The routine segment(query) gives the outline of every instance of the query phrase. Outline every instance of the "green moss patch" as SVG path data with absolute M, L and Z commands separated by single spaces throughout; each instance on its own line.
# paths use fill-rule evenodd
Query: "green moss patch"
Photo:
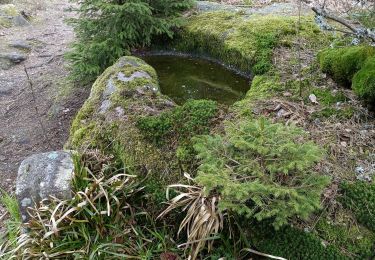
M 334 117 L 338 119 L 348 119 L 352 118 L 355 112 L 354 108 L 350 107 L 343 108 L 327 107 L 326 107 L 321 110 L 313 113 L 312 113 L 311 117 L 314 118 L 329 118 Z
M 338 91 L 335 93 L 331 92 L 333 91 L 329 89 L 325 89 L 315 88 L 311 91 L 313 93 L 312 94 L 316 95 L 318 102 L 324 105 L 330 106 L 328 105 L 334 105 L 339 102 L 344 102 L 348 101 L 348 99 L 342 91 Z
M 352 89 L 353 87 L 354 92 L 362 99 L 373 105 L 375 105 L 375 56 L 369 58 L 364 65 L 361 70 L 354 75 Z
M 375 185 L 373 184 L 362 182 L 348 183 L 346 182 L 341 184 L 341 188 L 343 193 L 341 200 L 344 206 L 353 212 L 359 222 L 371 230 L 375 232 Z
M 214 12 L 212 13 L 204 13 L 191 17 L 177 39 L 174 46 L 177 50 L 193 52 L 200 54 L 207 54 L 228 64 L 236 67 L 244 71 L 251 71 L 255 74 L 263 74 L 272 68 L 272 58 L 273 52 L 276 47 L 285 45 L 285 42 L 291 42 L 296 37 L 297 29 L 296 24 L 299 17 L 275 16 L 269 15 L 261 16 L 255 15 L 244 18 L 244 15 L 224 12 Z M 315 24 L 312 17 L 302 17 L 301 33 L 302 39 L 307 39 L 312 44 L 316 43 L 318 39 L 324 38 Z
M 321 239 L 312 233 L 305 232 L 301 230 L 288 226 L 286 226 L 280 230 L 276 231 L 266 224 L 256 225 L 256 229 L 253 230 L 252 243 L 260 252 L 283 257 L 287 259 L 302 259 L 317 260 L 326 259 L 324 260 L 351 259 L 343 255 L 338 249 L 333 246 L 324 246 Z
M 319 53 L 318 57 L 322 71 L 329 74 L 333 76 L 334 79 L 340 83 L 350 87 L 354 75 L 362 68 L 368 58 L 375 55 L 375 48 L 367 46 L 354 46 L 352 47 L 343 48 L 335 49 L 328 49 L 323 51 Z
M 350 223 L 335 223 L 324 217 L 319 220 L 315 228 L 319 236 L 329 243 L 332 244 L 341 249 L 353 258 L 358 259 L 369 259 L 375 255 L 374 251 L 375 247 L 375 234 L 363 227 L 358 225 L 354 225 Z
M 355 46 L 351 47 L 347 47 L 338 49 L 328 49 L 319 53 L 318 57 L 322 71 L 331 75 L 338 82 L 347 86 L 351 86 L 355 93 L 362 99 L 368 103 L 373 105 L 375 101 L 375 48 L 370 46 Z
M 137 127 L 141 130 L 145 137 L 158 144 L 167 140 L 167 139 L 172 137 L 180 142 L 188 142 L 192 136 L 203 134 L 209 134 L 210 123 L 214 118 L 218 110 L 216 102 L 207 100 L 192 100 L 187 102 L 182 106 L 163 113 L 157 116 L 152 116 L 141 118 L 137 121 Z

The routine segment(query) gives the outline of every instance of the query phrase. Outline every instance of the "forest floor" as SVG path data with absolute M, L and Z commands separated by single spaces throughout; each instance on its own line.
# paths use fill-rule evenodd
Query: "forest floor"
M 19 10 L 31 15 L 30 25 L 5 28 L 0 28 L 0 54 L 13 53 L 19 53 L 19 49 L 8 47 L 11 43 L 22 42 L 30 46 L 29 51 L 22 51 L 21 55 L 26 55 L 26 60 L 7 69 L 0 69 L 0 188 L 8 192 L 14 191 L 18 167 L 21 161 L 31 154 L 61 149 L 68 136 L 71 120 L 88 96 L 89 88 L 74 88 L 73 84 L 67 80 L 68 73 L 63 56 L 74 38 L 73 28 L 65 23 L 65 19 L 71 17 L 72 13 L 68 12 L 70 4 L 68 0 L 45 0 L 36 2 L 33 0 L 27 4 L 14 1 Z M 0 225 L 5 212 L 0 204 Z

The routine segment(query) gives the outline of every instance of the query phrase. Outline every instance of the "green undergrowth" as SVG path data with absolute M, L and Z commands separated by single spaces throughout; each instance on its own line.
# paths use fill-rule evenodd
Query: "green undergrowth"
M 244 71 L 249 71 L 260 75 L 269 71 L 273 68 L 272 59 L 274 49 L 284 45 L 289 46 L 296 38 L 298 17 L 288 16 L 280 16 L 266 15 L 262 16 L 254 15 L 247 17 L 239 14 L 224 12 L 213 12 L 211 13 L 205 13 L 190 17 L 186 25 L 177 36 L 173 47 L 180 51 L 185 51 L 209 55 L 237 68 Z M 314 23 L 312 17 L 303 16 L 301 21 L 300 36 L 310 45 L 318 45 L 318 42 L 324 41 L 325 37 Z
M 324 105 L 331 106 L 329 105 L 334 105 L 339 102 L 344 102 L 348 101 L 348 99 L 342 91 L 338 91 L 334 92 L 333 93 L 331 89 L 327 89 L 315 88 L 310 92 L 315 95 L 316 95 L 318 102 Z
M 141 131 L 144 137 L 157 145 L 165 146 L 165 149 L 176 151 L 176 157 L 182 172 L 194 168 L 195 154 L 192 141 L 190 140 L 195 136 L 205 134 L 209 134 L 210 130 L 214 125 L 214 120 L 218 113 L 218 107 L 216 101 L 204 100 L 189 100 L 184 104 L 169 111 L 164 112 L 157 116 L 151 116 L 140 118 L 137 122 L 137 126 Z
M 340 120 L 345 120 L 350 119 L 354 116 L 355 110 L 354 108 L 350 107 L 340 108 L 330 107 L 326 107 L 318 111 L 312 113 L 311 118 L 313 119 L 320 118 L 318 119 L 331 118 L 333 117 Z
M 61 203 L 59 199 L 51 198 L 31 213 L 31 219 L 28 225 L 29 229 L 27 238 L 23 240 L 19 247 L 11 249 L 2 255 L 3 259 L 41 259 L 45 258 L 56 259 L 150 259 L 154 256 L 169 252 L 174 255 L 183 253 L 177 247 L 176 242 L 167 238 L 174 228 L 169 226 L 157 226 L 155 219 L 149 216 L 147 211 L 144 211 L 145 201 L 141 182 L 125 168 L 119 168 L 116 162 L 111 158 L 96 151 L 90 150 L 81 156 L 75 155 L 74 159 L 75 173 L 72 185 L 73 197 Z
M 285 257 L 283 258 L 294 260 L 300 259 L 319 260 L 323 259 L 327 260 L 350 259 L 344 255 L 335 247 L 330 245 L 324 246 L 321 239 L 313 234 L 290 226 L 286 226 L 276 232 L 266 223 L 260 223 L 251 228 L 251 241 L 257 250 L 271 255 Z
M 351 213 L 345 211 L 342 220 L 336 218 L 336 220 L 334 221 L 330 219 L 322 216 L 315 226 L 315 230 L 319 237 L 320 237 L 326 241 L 330 244 L 335 246 L 340 249 L 352 258 L 357 259 L 372 259 L 375 255 L 375 234 L 366 228 L 361 226 L 349 219 L 349 221 L 347 220 Z
M 7 240 L 9 240 L 11 246 L 14 247 L 17 245 L 15 243 L 20 230 L 21 222 L 21 215 L 19 209 L 18 202 L 16 198 L 3 191 L 0 191 L 0 203 L 2 204 L 9 214 L 9 219 L 8 219 L 4 222 L 7 232 Z M 3 238 L 1 236 L 0 238 L 0 242 L 1 244 Z M 1 254 L 1 250 L 0 248 L 0 252 Z
M 349 86 L 352 82 L 353 76 L 362 68 L 365 63 L 367 59 L 375 54 L 375 50 L 373 47 L 365 46 L 355 46 L 351 47 L 342 48 L 334 49 L 328 49 L 323 51 L 319 53 L 318 57 L 322 71 L 331 75 L 332 75 L 335 80 L 344 85 Z
M 346 208 L 353 212 L 359 223 L 365 226 L 369 229 L 375 232 L 375 184 L 371 183 L 359 182 L 355 182 L 353 183 L 343 182 L 340 187 L 342 190 L 343 195 L 341 201 L 345 208 Z
M 168 137 L 176 138 L 179 142 L 186 143 L 190 142 L 191 137 L 202 134 L 208 134 L 210 127 L 210 123 L 214 118 L 218 111 L 217 105 L 215 101 L 205 100 L 191 100 L 180 106 L 170 111 L 164 112 L 157 116 L 151 116 L 138 119 L 137 125 L 141 130 L 145 137 L 158 144 L 167 141 Z
M 297 37 L 296 25 L 299 17 L 259 16 L 246 16 L 230 13 L 216 12 L 196 15 L 189 18 L 170 47 L 180 51 L 196 52 L 216 58 L 243 71 L 253 71 L 256 75 L 245 98 L 230 108 L 231 114 L 223 124 L 219 121 L 220 135 L 212 135 L 212 129 L 220 108 L 215 102 L 205 100 L 189 101 L 181 106 L 171 106 L 169 100 L 158 92 L 149 89 L 158 89 L 157 75 L 153 69 L 137 59 L 128 57 L 129 64 L 121 65 L 121 61 L 108 69 L 95 83 L 90 97 L 78 114 L 73 123 L 68 149 L 98 149 L 107 156 L 112 156 L 117 169 L 126 168 L 127 173 L 136 175 L 143 190 L 130 200 L 139 208 L 139 215 L 149 215 L 150 219 L 136 218 L 135 231 L 144 234 L 141 238 L 130 236 L 138 245 L 134 247 L 145 260 L 159 255 L 163 252 L 174 252 L 181 255 L 174 242 L 177 226 L 183 214 L 177 212 L 172 216 L 155 221 L 156 217 L 164 207 L 166 186 L 177 183 L 187 184 L 183 174 L 188 173 L 203 187 L 206 194 L 220 197 L 219 208 L 233 215 L 247 217 L 245 221 L 236 223 L 241 226 L 256 219 L 260 221 L 266 218 L 270 223 L 257 222 L 245 232 L 251 242 L 249 246 L 261 252 L 293 259 L 346 259 L 352 256 L 369 257 L 373 233 L 364 229 L 356 230 L 321 221 L 317 225 L 317 230 L 308 232 L 289 226 L 291 219 L 298 218 L 307 219 L 311 213 L 321 208 L 321 193 L 330 180 L 316 171 L 314 167 L 325 152 L 310 140 L 304 131 L 297 127 L 274 123 L 253 113 L 257 103 L 280 97 L 286 92 L 290 93 L 287 99 L 303 101 L 307 96 L 299 97 L 299 85 L 296 79 L 285 82 L 285 75 L 271 62 L 276 48 L 282 47 L 292 51 Z M 317 96 L 321 109 L 314 115 L 320 118 L 335 116 L 340 119 L 349 118 L 353 113 L 352 108 L 337 109 L 335 104 L 348 101 L 343 92 L 312 88 L 315 79 L 307 79 L 303 83 L 309 93 Z M 315 25 L 312 17 L 302 17 L 300 30 L 305 49 L 312 50 L 322 48 L 328 39 Z M 230 243 L 238 243 L 223 232 L 215 244 L 214 253 L 201 252 L 205 259 L 236 256 Z M 151 78 L 138 78 L 128 82 L 121 81 L 120 72 L 128 77 L 136 72 L 146 72 Z M 111 81 L 116 87 L 116 91 L 108 98 L 104 96 Z M 99 113 L 106 98 L 111 102 L 107 112 Z M 344 70 L 346 80 L 352 72 Z M 366 235 L 364 239 L 353 240 L 357 236 Z M 125 239 L 125 247 L 132 242 Z M 154 243 L 159 249 L 150 248 Z M 119 228 L 115 220 L 114 228 Z M 345 233 L 341 237 L 337 231 Z M 354 205 L 345 203 L 354 209 Z M 326 247 L 322 240 L 328 242 Z

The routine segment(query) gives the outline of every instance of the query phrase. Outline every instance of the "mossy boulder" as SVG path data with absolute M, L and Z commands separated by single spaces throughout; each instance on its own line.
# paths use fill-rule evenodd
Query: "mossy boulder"
M 157 77 L 155 70 L 141 59 L 133 57 L 123 57 L 105 71 L 94 83 L 90 96 L 78 113 L 72 124 L 70 136 L 66 148 L 77 150 L 98 149 L 103 153 L 114 156 L 120 165 L 141 177 L 149 177 L 146 184 L 146 190 L 158 197 L 159 201 L 167 185 L 180 181 L 183 176 L 183 160 L 194 160 L 190 139 L 196 135 L 209 133 L 219 110 L 216 102 L 207 100 L 191 100 L 179 107 L 167 97 L 160 93 Z M 155 189 L 155 183 L 158 183 L 159 187 Z M 184 151 L 183 157 L 180 151 Z M 190 165 L 190 161 L 185 163 Z
M 218 59 L 243 71 L 251 71 L 255 74 L 263 74 L 268 71 L 273 67 L 272 60 L 273 53 L 275 48 L 293 42 L 297 36 L 297 29 L 296 24 L 298 20 L 297 16 L 255 15 L 244 16 L 244 14 L 219 11 L 195 15 L 190 18 L 177 37 L 173 47 L 180 51 L 185 51 L 208 55 Z M 300 37 L 311 45 L 318 44 L 326 39 L 314 22 L 313 17 L 307 16 L 303 16 L 301 20 Z
M 349 87 L 351 86 L 354 91 L 358 96 L 360 98 L 372 105 L 375 103 L 375 48 L 371 46 L 354 46 L 337 49 L 328 49 L 319 53 L 318 58 L 322 71 L 329 74 L 339 83 Z
M 364 65 L 361 70 L 357 72 L 354 76 L 352 86 L 353 91 L 362 99 L 373 106 L 375 106 L 375 56 L 374 56 L 370 58 L 369 58 Z
M 352 82 L 354 76 L 365 64 L 367 59 L 375 55 L 375 48 L 368 46 L 354 46 L 350 47 L 336 49 L 328 49 L 323 51 L 318 54 L 318 58 L 322 71 L 331 75 L 338 82 L 346 86 L 350 86 Z
M 133 57 L 121 57 L 114 65 L 110 67 L 97 79 L 92 88 L 90 96 L 78 113 L 72 124 L 70 138 L 66 146 L 69 148 L 78 150 L 91 149 L 98 149 L 104 152 L 115 156 L 125 167 L 130 168 L 136 171 L 142 171 L 146 173 L 152 172 L 163 172 L 168 169 L 171 163 L 170 158 L 153 143 L 146 140 L 141 132 L 136 125 L 139 118 L 147 116 L 157 115 L 175 106 L 173 102 L 160 93 L 156 72 L 153 68 L 140 59 Z

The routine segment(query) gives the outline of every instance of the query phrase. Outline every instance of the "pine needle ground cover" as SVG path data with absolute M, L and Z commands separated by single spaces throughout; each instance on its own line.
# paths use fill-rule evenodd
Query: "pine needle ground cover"
M 352 92 L 344 89 L 321 73 L 316 55 L 320 50 L 328 47 L 333 36 L 320 31 L 310 16 L 301 18 L 301 28 L 297 31 L 298 17 L 268 16 L 245 17 L 241 14 L 219 12 L 194 15 L 188 18 L 173 42 L 166 42 L 167 47 L 188 51 L 193 49 L 246 71 L 253 69 L 256 75 L 245 98 L 227 109 L 211 101 L 203 100 L 190 101 L 179 107 L 158 91 L 157 75 L 153 69 L 140 59 L 132 57 L 123 57 L 101 75 L 93 86 L 91 95 L 73 122 L 70 138 L 66 146 L 83 154 L 77 160 L 75 199 L 60 206 L 55 200 L 50 207 L 35 208 L 35 220 L 30 240 L 18 239 L 22 246 L 18 250 L 19 254 L 40 256 L 42 251 L 55 258 L 122 259 L 185 259 L 189 257 L 199 259 L 249 259 L 251 250 L 288 259 L 371 259 L 374 255 L 375 236 L 371 224 L 371 211 L 374 205 L 371 199 L 372 183 L 362 184 L 354 171 L 359 163 L 368 170 L 374 145 L 372 135 L 364 126 L 372 122 Z M 299 72 L 298 49 L 304 61 Z

